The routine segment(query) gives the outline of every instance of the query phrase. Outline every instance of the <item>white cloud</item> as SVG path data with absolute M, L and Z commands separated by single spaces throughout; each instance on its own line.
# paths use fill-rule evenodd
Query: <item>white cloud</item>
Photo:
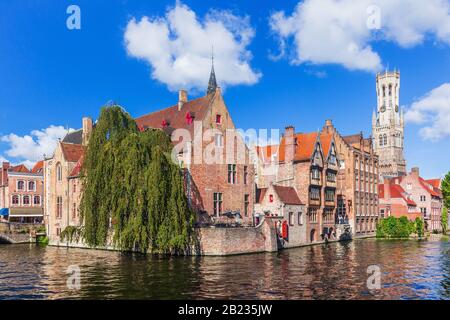
M 287 15 L 282 11 L 273 13 L 270 19 L 270 27 L 280 41 L 280 55 L 271 58 L 281 58 L 289 51 L 292 64 L 308 63 L 317 64 L 339 64 L 351 70 L 379 71 L 382 67 L 382 60 L 379 54 L 372 48 L 371 44 L 376 41 L 391 41 L 403 47 L 411 47 L 421 43 L 429 35 L 440 41 L 450 44 L 450 4 L 448 0 L 429 0 L 425 1 L 395 0 L 307 0 L 299 2 L 291 15 Z M 294 39 L 292 45 L 294 50 L 288 51 L 290 39 Z M 375 29 L 371 27 L 379 25 L 380 29 Z
M 23 163 L 28 166 L 31 167 L 38 161 L 43 159 L 44 154 L 48 156 L 52 155 L 56 147 L 58 139 L 62 138 L 68 133 L 67 129 L 62 126 L 54 126 L 52 125 L 47 128 L 40 130 L 33 130 L 29 135 L 19 136 L 14 133 L 0 137 L 1 142 L 8 144 L 8 147 L 5 153 L 9 157 L 17 159 L 17 162 Z M 73 129 L 69 129 L 69 131 L 73 131 Z
M 405 114 L 405 121 L 412 123 L 426 125 L 420 129 L 419 134 L 426 140 L 436 141 L 450 135 L 450 83 L 446 83 L 432 90 L 418 101 L 414 102 Z
M 210 10 L 201 22 L 195 12 L 179 1 L 174 7 L 169 9 L 164 17 L 151 18 L 145 17 L 138 21 L 134 18 L 129 21 L 124 36 L 128 55 L 144 60 L 152 66 L 152 78 L 166 84 L 170 90 L 175 91 L 181 88 L 189 89 L 206 90 L 208 80 L 211 67 L 211 58 L 212 46 L 214 46 L 214 62 L 217 79 L 221 86 L 244 84 L 250 85 L 257 82 L 262 75 L 250 67 L 251 53 L 247 48 L 255 33 L 250 24 L 249 17 L 238 17 L 227 11 Z

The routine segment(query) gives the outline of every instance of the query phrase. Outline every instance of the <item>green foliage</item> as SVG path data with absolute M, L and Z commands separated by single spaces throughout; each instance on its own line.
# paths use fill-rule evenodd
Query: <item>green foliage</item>
M 441 223 L 443 235 L 444 233 L 445 235 L 448 227 L 448 209 L 445 207 L 442 208 Z
M 442 181 L 441 188 L 444 200 L 444 206 L 448 209 L 450 209 L 450 172 L 448 172 Z
M 415 226 L 415 233 L 416 233 L 418 237 L 423 237 L 424 233 L 424 224 L 423 220 L 419 217 L 417 217 L 414 222 Z
M 38 244 L 43 246 L 47 246 L 49 242 L 49 238 L 46 236 L 38 236 L 37 238 L 37 242 Z
M 403 216 L 398 218 L 391 216 L 390 217 L 380 220 L 377 226 L 376 236 L 379 238 L 408 238 L 412 233 L 416 231 L 416 226 L 414 222 L 409 221 L 407 217 Z
M 82 236 L 82 229 L 79 227 L 72 226 L 68 226 L 61 232 L 60 237 L 61 241 L 65 241 L 69 243 L 74 242 L 72 241 L 78 242 Z
M 83 185 L 83 193 L 80 210 L 84 225 L 84 239 L 90 246 L 104 246 L 111 240 L 121 250 L 132 250 L 144 252 L 183 253 L 187 250 L 191 242 L 194 219 L 194 213 L 189 209 L 183 187 L 183 181 L 180 168 L 171 161 L 170 156 L 172 145 L 168 136 L 162 130 L 147 130 L 141 133 L 137 128 L 134 120 L 118 106 L 104 108 L 90 138 L 82 173 Z

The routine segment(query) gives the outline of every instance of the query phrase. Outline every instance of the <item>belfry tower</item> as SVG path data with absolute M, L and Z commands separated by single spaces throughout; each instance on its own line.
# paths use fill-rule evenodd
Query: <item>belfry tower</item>
M 405 175 L 406 173 L 406 162 L 404 158 L 404 123 L 403 110 L 399 110 L 400 75 L 399 71 L 387 72 L 376 74 L 377 110 L 373 112 L 372 124 L 372 133 L 374 150 L 379 158 L 379 171 L 381 179 Z

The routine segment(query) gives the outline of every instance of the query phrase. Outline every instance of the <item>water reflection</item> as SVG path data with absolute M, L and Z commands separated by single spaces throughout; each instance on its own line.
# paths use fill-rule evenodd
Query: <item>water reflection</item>
M 293 249 L 273 254 L 258 254 L 229 257 L 198 257 L 162 258 L 114 252 L 49 247 L 45 248 L 32 245 L 0 245 L 0 299 L 112 299 L 116 298 L 135 299 L 203 299 L 207 298 L 242 299 L 450 299 L 450 245 L 448 241 L 379 241 L 371 239 Z M 378 265 L 382 271 L 381 290 L 367 290 L 367 275 L 367 267 L 371 265 Z M 81 272 L 81 290 L 69 290 L 66 283 L 68 278 L 67 269 L 69 265 L 79 265 Z

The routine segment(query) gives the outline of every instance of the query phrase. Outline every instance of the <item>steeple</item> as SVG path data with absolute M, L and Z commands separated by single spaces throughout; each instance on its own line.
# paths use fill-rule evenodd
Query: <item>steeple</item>
M 212 66 L 209 81 L 207 91 L 207 95 L 209 95 L 215 92 L 217 88 L 217 84 L 216 79 L 214 67 L 214 53 L 212 48 Z

